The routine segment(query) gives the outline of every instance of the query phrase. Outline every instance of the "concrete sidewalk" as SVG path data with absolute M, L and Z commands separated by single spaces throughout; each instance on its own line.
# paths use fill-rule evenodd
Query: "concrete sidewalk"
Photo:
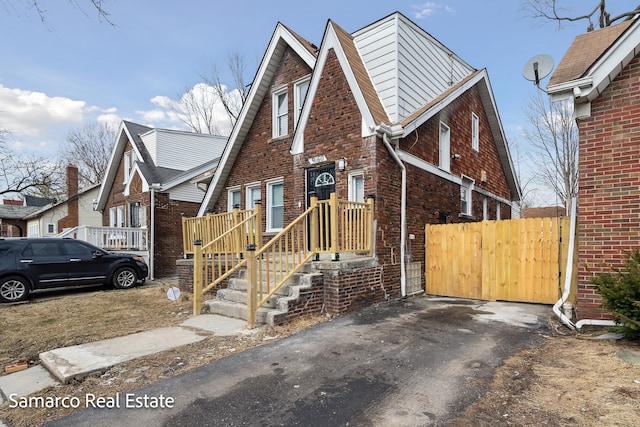
M 11 395 L 15 398 L 24 397 L 60 382 L 66 383 L 75 378 L 80 378 L 97 372 L 101 372 L 119 363 L 203 340 L 208 333 L 218 336 L 232 336 L 242 333 L 246 328 L 246 321 L 217 315 L 199 315 L 188 319 L 176 327 L 161 328 L 129 335 L 121 337 L 47 351 L 39 355 L 42 364 L 24 370 L 0 377 L 0 404 L 4 403 L 3 396 L 9 399 Z

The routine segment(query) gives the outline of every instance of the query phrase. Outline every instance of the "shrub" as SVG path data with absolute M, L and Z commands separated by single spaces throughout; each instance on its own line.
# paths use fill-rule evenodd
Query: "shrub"
M 626 338 L 633 339 L 640 339 L 640 251 L 637 249 L 628 254 L 628 258 L 625 262 L 625 267 L 620 269 L 615 269 L 610 273 L 601 273 L 591 279 L 591 281 L 596 287 L 597 292 L 603 297 L 603 302 L 602 306 L 613 314 L 617 325 L 612 329 L 623 334 Z

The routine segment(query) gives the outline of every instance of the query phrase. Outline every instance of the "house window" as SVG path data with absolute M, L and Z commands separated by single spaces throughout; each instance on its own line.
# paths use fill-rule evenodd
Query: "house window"
M 232 211 L 235 207 L 240 208 L 241 198 L 241 192 L 240 187 L 234 187 L 228 189 L 228 211 Z
M 273 137 L 275 138 L 283 136 L 288 134 L 288 98 L 287 87 L 273 93 Z
M 359 171 L 357 172 L 353 172 L 349 174 L 349 182 L 348 199 L 351 201 L 360 202 L 364 202 L 364 177 L 363 172 Z
M 440 124 L 439 147 L 439 167 L 446 171 L 450 171 L 450 128 L 445 124 L 441 122 Z
M 488 220 L 488 202 L 487 197 L 484 197 L 483 200 L 483 220 Z
M 479 151 L 479 120 L 478 116 L 474 113 L 472 113 L 472 149 L 476 151 Z
M 301 114 L 302 106 L 307 93 L 309 88 L 310 81 L 310 77 L 306 77 L 299 81 L 294 84 L 294 99 L 295 119 L 296 127 L 298 121 Z
M 117 207 L 110 208 L 109 213 L 110 223 L 110 227 L 125 227 L 124 220 L 125 217 L 124 212 L 124 206 L 119 206 Z
M 47 223 L 46 226 L 46 230 L 47 234 L 56 234 L 56 224 L 52 223 Z
M 129 203 L 129 226 L 132 227 L 139 227 L 141 226 L 140 215 L 140 204 L 139 202 L 135 202 L 133 203 Z
M 261 201 L 261 189 L 260 182 L 256 184 L 251 184 L 246 187 L 246 209 L 251 210 L 255 208 L 255 202 L 259 200 Z
M 500 202 L 497 201 L 496 204 L 496 219 L 499 220 L 501 219 L 501 206 Z
M 124 183 L 128 182 L 131 175 L 134 163 L 136 160 L 136 156 L 134 150 L 130 150 L 124 153 Z
M 282 180 L 267 183 L 267 231 L 274 231 L 281 230 L 284 225 L 284 186 Z
M 472 215 L 472 189 L 474 182 L 473 180 L 463 175 L 462 179 L 462 183 L 460 187 L 461 210 L 461 214 L 469 216 Z

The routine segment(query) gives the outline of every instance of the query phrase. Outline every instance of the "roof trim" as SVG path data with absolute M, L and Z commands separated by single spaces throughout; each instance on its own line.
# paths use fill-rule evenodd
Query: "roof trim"
M 279 60 L 283 50 L 283 44 L 292 48 L 312 70 L 315 66 L 316 58 L 309 48 L 310 44 L 305 44 L 302 38 L 279 22 L 276 26 L 249 91 L 249 93 L 223 152 L 222 156 L 198 212 L 198 216 L 202 216 L 206 213 L 209 203 L 216 200 L 222 190 L 221 186 L 226 180 L 238 154 L 264 96 L 268 92 L 271 79 L 274 73 L 273 67 Z

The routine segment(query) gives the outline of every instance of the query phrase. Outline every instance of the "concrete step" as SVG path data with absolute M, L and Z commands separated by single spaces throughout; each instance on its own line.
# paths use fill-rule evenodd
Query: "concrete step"
M 247 292 L 235 289 L 222 289 L 218 290 L 216 299 L 231 302 L 238 303 L 246 305 L 248 297 Z M 269 308 L 276 308 L 277 301 L 280 295 L 272 295 L 263 305 L 264 307 Z
M 235 302 L 220 300 L 209 300 L 204 302 L 208 309 L 210 314 L 215 314 L 238 319 L 247 320 L 247 308 L 246 304 Z M 272 308 L 259 307 L 256 313 L 256 324 L 268 324 L 268 312 L 280 312 Z

